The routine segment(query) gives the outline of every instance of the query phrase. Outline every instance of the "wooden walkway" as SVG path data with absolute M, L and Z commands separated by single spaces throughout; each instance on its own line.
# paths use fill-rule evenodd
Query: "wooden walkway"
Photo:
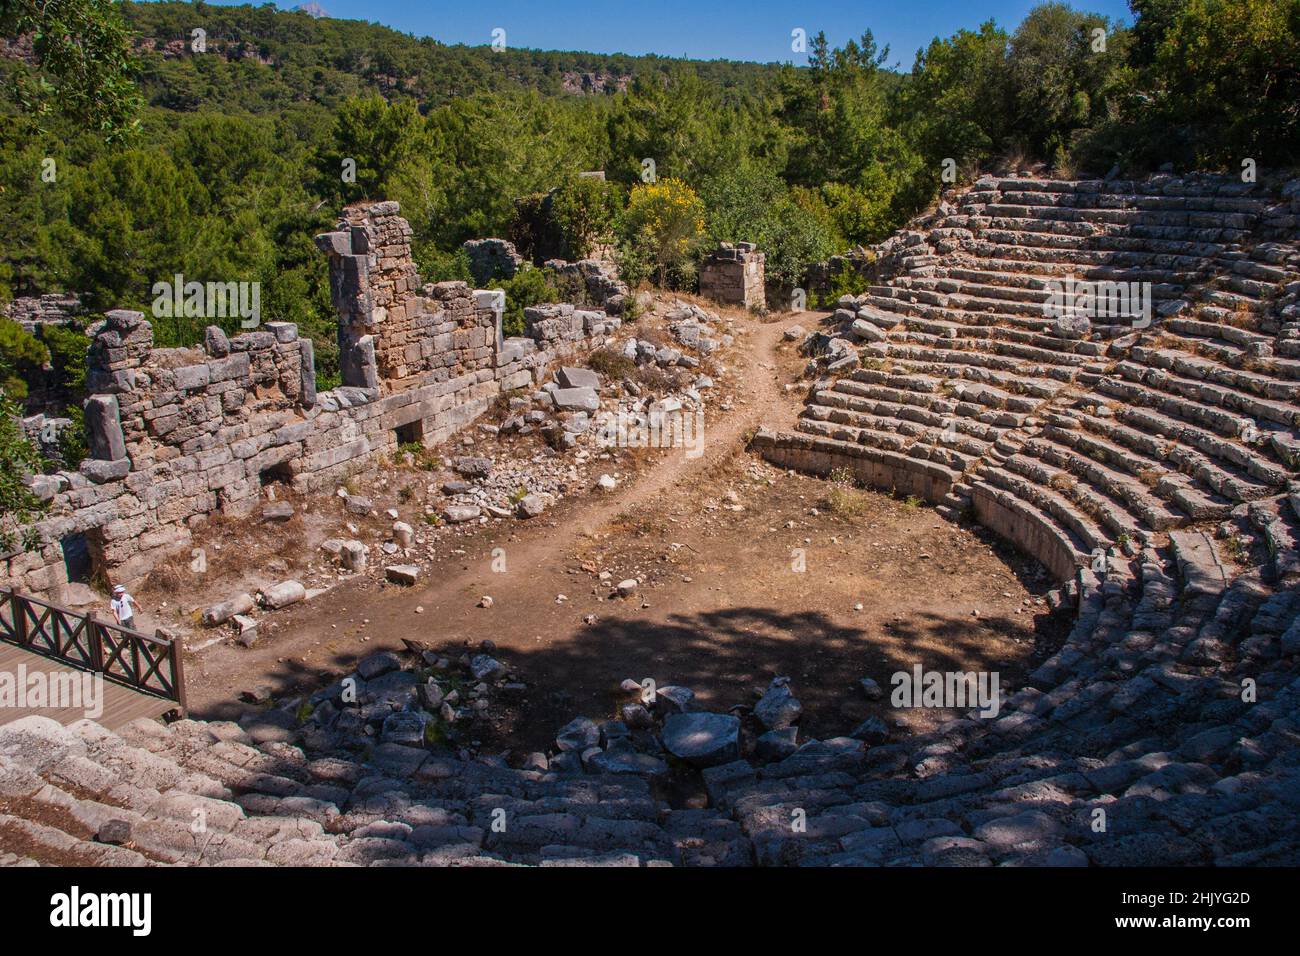
M 115 730 L 140 717 L 157 718 L 178 707 L 176 701 L 144 693 L 106 679 L 92 671 L 78 669 L 45 656 L 32 653 L 5 641 L 0 641 L 0 682 L 15 681 L 14 686 L 0 686 L 0 725 L 34 714 L 48 717 L 66 725 L 87 717 L 111 730 Z M 11 706 L 11 701 L 5 699 L 10 692 L 16 693 L 19 676 L 41 673 L 41 681 L 49 686 L 47 675 L 71 675 L 83 688 L 86 676 L 95 679 L 96 709 L 103 709 L 99 716 L 85 707 L 41 708 Z

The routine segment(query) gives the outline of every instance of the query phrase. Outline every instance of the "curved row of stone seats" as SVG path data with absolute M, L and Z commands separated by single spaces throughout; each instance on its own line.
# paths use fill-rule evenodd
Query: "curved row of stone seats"
M 881 488 L 917 485 L 912 459 L 942 467 L 932 502 L 949 518 L 968 512 L 1033 553 L 1063 579 L 1098 551 L 1132 554 L 1172 529 L 1225 519 L 1241 506 L 1282 493 L 1300 465 L 1300 363 L 1284 353 L 1300 346 L 1300 184 L 1281 200 L 1220 177 L 1160 177 L 1140 182 L 1082 182 L 986 177 L 969 190 L 949 192 L 938 209 L 878 247 L 877 283 L 863 296 L 842 298 L 832 321 L 858 348 L 834 342 L 829 372 L 862 365 L 847 378 L 824 378 L 813 386 L 795 435 L 760 435 L 755 445 L 777 463 L 834 459 Z M 1149 326 L 1134 319 L 1059 323 L 1043 306 L 1067 275 L 1078 280 L 1150 281 L 1157 306 Z M 902 457 L 902 470 L 891 474 L 888 465 Z
M 1017 323 L 1031 329 L 1043 327 L 1041 304 L 1048 298 L 1047 282 L 1071 276 L 1077 279 L 1149 282 L 1156 302 L 1176 309 L 1186 289 L 1211 281 L 1201 293 L 1202 305 L 1212 316 L 1242 318 L 1266 312 L 1274 289 L 1296 280 L 1295 268 L 1286 263 L 1295 248 L 1265 242 L 1249 249 L 1238 246 L 1256 237 L 1280 235 L 1294 241 L 1294 211 L 1270 197 L 1242 195 L 1254 187 L 1224 179 L 1155 177 L 1143 182 L 1081 182 L 987 177 L 965 192 L 949 194 L 935 213 L 922 218 L 900 236 L 903 249 L 889 253 L 896 267 L 889 283 L 871 287 L 866 303 L 888 312 L 941 318 L 935 308 L 947 308 L 964 324 Z
M 8 812 L 0 814 L 0 849 L 14 864 L 33 860 L 61 865 L 706 865 L 750 863 L 749 847 L 738 827 L 715 811 L 674 810 L 652 796 L 649 782 L 633 775 L 590 776 L 512 769 L 499 760 L 466 761 L 421 749 L 385 743 L 358 754 L 310 754 L 294 744 L 293 717 L 251 714 L 246 723 L 183 721 L 168 725 L 141 719 L 115 734 L 86 719 L 66 728 L 45 718 L 27 717 L 0 728 L 0 797 Z
M 654 796 L 650 782 L 637 775 L 514 770 L 491 758 L 469 760 L 385 742 L 363 752 L 311 750 L 299 723 L 283 709 L 251 712 L 239 722 L 135 722 L 116 735 L 87 720 L 66 729 L 40 717 L 0 727 L 0 852 L 7 863 L 261 865 L 1089 865 L 1296 864 L 1300 857 L 1300 580 L 1294 550 L 1272 569 L 1233 570 L 1204 531 L 1173 531 L 1166 543 L 1080 571 L 1064 591 L 1076 614 L 1069 635 L 989 717 L 962 713 L 930 734 L 896 740 L 882 722 L 869 722 L 851 736 L 808 741 L 785 757 L 741 759 L 702 770 L 710 808 L 676 809 Z M 1282 519 L 1260 505 L 1251 519 L 1263 530 Z
M 960 717 L 927 736 L 855 750 L 848 741 L 828 742 L 768 767 L 734 765 L 707 772 L 715 802 L 731 808 L 752 838 L 759 863 L 808 865 L 1228 865 L 1255 864 L 1293 865 L 1300 860 L 1300 726 L 1294 717 L 1300 698 L 1299 594 L 1266 588 L 1253 571 L 1231 578 L 1205 536 L 1177 531 L 1166 549 L 1147 548 L 1133 561 L 1111 562 L 1101 576 L 1084 570 L 1076 580 L 1077 619 L 1067 639 L 1006 702 L 997 718 Z M 792 833 L 789 821 L 799 811 L 807 816 L 806 834 Z

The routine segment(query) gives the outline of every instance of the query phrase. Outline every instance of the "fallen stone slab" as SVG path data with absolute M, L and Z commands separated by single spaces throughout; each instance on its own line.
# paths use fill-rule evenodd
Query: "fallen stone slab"
M 662 737 L 664 747 L 675 756 L 699 768 L 709 767 L 734 761 L 739 757 L 739 719 L 734 716 L 704 712 L 673 714 L 664 721 Z
M 381 676 L 401 669 L 401 660 L 395 653 L 388 651 L 381 651 L 368 655 L 358 662 L 356 670 L 359 676 L 366 681 L 371 681 Z
M 459 475 L 469 478 L 480 478 L 487 477 L 493 469 L 494 463 L 492 459 L 484 456 L 465 456 L 456 460 L 452 465 Z
M 583 388 L 598 389 L 601 384 L 600 376 L 593 370 L 566 366 L 560 368 L 556 374 L 556 379 L 562 388 L 566 389 Z
M 666 685 L 656 689 L 653 701 L 653 705 L 656 711 L 663 714 L 671 714 L 687 712 L 692 709 L 695 695 L 691 689 L 676 685 Z
M 131 841 L 131 822 L 121 819 L 110 819 L 100 826 L 94 840 L 100 843 L 121 846 Z
M 421 747 L 424 742 L 424 732 L 427 718 L 422 712 L 400 711 L 388 715 L 383 721 L 381 736 L 383 743 L 412 747 Z
M 487 654 L 481 654 L 473 657 L 470 662 L 470 672 L 476 680 L 488 680 L 504 675 L 506 669 L 504 664 Z
M 412 586 L 418 582 L 419 569 L 416 565 L 403 564 L 385 566 L 385 577 L 391 582 L 407 586 Z
M 557 409 L 564 410 L 596 412 L 600 406 L 599 396 L 595 389 L 587 387 L 588 388 L 559 388 L 552 392 L 552 399 Z
M 790 726 L 783 728 L 768 731 L 757 738 L 755 742 L 754 758 L 765 761 L 775 761 L 784 759 L 794 754 L 798 748 L 797 738 L 798 728 Z
M 860 340 L 875 342 L 888 342 L 888 336 L 876 325 L 864 319 L 854 319 L 851 325 L 851 330 Z
M 776 678 L 754 708 L 754 713 L 758 720 L 769 730 L 779 730 L 790 726 L 796 722 L 802 713 L 802 704 L 792 695 L 784 679 Z
M 362 496 L 350 495 L 345 500 L 345 507 L 348 513 L 360 516 L 366 516 L 373 512 L 373 502 L 368 498 Z
M 538 516 L 544 512 L 546 505 L 544 500 L 541 496 L 534 494 L 527 494 L 517 503 L 517 512 L 521 518 L 530 518 Z
M 579 753 L 587 749 L 598 745 L 600 737 L 599 727 L 594 722 L 587 718 L 579 717 L 567 724 L 557 733 L 556 742 L 557 749 L 563 752 L 575 751 Z
M 287 502 L 272 502 L 263 507 L 260 518 L 264 522 L 285 522 L 292 518 L 295 512 L 293 506 Z

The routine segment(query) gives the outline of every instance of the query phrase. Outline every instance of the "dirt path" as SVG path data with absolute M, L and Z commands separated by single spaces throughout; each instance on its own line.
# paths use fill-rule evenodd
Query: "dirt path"
M 693 459 L 674 449 L 611 495 L 572 498 L 535 521 L 490 524 L 436 564 L 415 588 L 398 589 L 359 579 L 279 615 L 271 637 L 248 650 L 226 643 L 207 648 L 187 664 L 192 708 L 199 717 L 230 716 L 239 712 L 238 692 L 268 684 L 277 695 L 318 685 L 373 650 L 402 648 L 402 638 L 418 639 L 457 654 L 488 639 L 530 687 L 525 699 L 483 735 L 538 748 L 576 712 L 598 717 L 614 712 L 619 682 L 628 676 L 691 685 L 706 702 L 727 706 L 747 699 L 748 690 L 779 672 L 794 676 L 803 699 L 824 703 L 809 726 L 841 724 L 870 710 L 841 706 L 855 680 L 870 673 L 882 682 L 921 651 L 968 666 L 972 660 L 1009 664 L 1027 659 L 1034 646 L 1032 592 L 1041 592 L 1031 566 L 1010 566 L 977 535 L 942 521 L 930 511 L 864 491 L 854 513 L 834 514 L 820 506 L 826 483 L 774 470 L 745 452 L 744 441 L 758 426 L 789 427 L 798 415 L 804 388 L 784 389 L 804 362 L 781 337 L 794 321 L 811 328 L 821 317 L 807 313 L 766 324 L 743 319 L 732 368 L 741 382 L 731 411 L 713 411 L 706 420 L 704 453 Z M 634 576 L 643 582 L 633 599 L 613 598 L 613 584 Z M 808 572 L 791 573 L 794 549 L 805 552 Z M 477 606 L 484 594 L 492 597 L 490 609 Z

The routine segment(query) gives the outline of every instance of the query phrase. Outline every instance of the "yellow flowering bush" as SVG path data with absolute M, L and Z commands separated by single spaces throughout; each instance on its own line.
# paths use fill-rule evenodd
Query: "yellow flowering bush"
M 705 231 L 705 208 L 703 202 L 691 187 L 679 179 L 668 177 L 654 182 L 638 184 L 632 190 L 622 217 L 622 232 L 632 258 L 642 262 L 656 273 L 659 285 L 665 284 L 668 270 L 688 260 Z

